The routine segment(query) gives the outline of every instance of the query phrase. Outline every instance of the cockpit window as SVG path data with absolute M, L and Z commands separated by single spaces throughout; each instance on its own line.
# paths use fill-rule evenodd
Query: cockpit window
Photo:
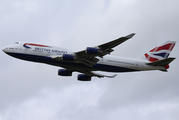
M 15 44 L 19 44 L 19 42 L 15 42 Z

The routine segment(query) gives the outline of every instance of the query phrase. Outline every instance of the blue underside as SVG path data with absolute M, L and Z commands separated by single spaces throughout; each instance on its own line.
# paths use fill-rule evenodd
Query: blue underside
M 164 57 L 162 58 L 168 58 L 169 54 L 167 53 L 160 53 L 156 54 L 152 54 L 154 55 Z M 165 56 L 166 56 L 167 57 L 165 57 Z
M 83 64 L 77 63 L 73 63 L 60 61 L 54 60 L 50 57 L 46 57 L 42 56 L 32 55 L 17 53 L 7 53 L 7 54 L 16 58 L 29 61 L 36 62 L 44 63 L 56 66 L 59 66 L 67 69 L 70 68 L 74 69 L 77 68 L 83 70 L 101 71 L 114 72 L 127 72 L 138 71 L 138 70 L 121 67 L 118 67 L 109 65 L 99 64 L 98 63 L 93 66 L 94 67 L 89 67 Z

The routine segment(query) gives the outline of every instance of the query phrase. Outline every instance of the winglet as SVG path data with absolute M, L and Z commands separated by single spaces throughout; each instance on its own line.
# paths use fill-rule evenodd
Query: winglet
M 136 33 L 132 33 L 132 34 L 125 36 L 125 37 L 129 39 L 133 37 L 135 34 Z

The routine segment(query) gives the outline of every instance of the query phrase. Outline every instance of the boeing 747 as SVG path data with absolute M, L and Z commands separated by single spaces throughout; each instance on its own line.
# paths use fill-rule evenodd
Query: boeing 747
M 101 78 L 104 77 L 113 78 L 117 75 L 115 74 L 110 76 L 97 73 L 94 71 L 117 72 L 127 72 L 142 71 L 155 70 L 166 71 L 169 67 L 169 63 L 173 61 L 176 58 L 170 57 L 169 58 L 170 53 L 175 45 L 176 41 L 168 41 L 161 45 L 154 48 L 147 53 L 144 54 L 141 58 L 137 59 L 118 57 L 107 55 L 114 51 L 114 49 L 113 48 L 133 37 L 135 34 L 133 33 L 131 34 L 117 39 L 94 47 L 88 47 L 84 50 L 76 52 L 74 52 L 70 50 L 58 47 L 53 46 L 43 45 L 26 42 L 15 42 L 15 44 L 9 45 L 2 49 L 5 53 L 13 57 L 24 60 L 29 61 L 43 63 L 60 67 L 64 68 L 58 70 L 58 75 L 63 76 L 72 76 L 73 71 L 74 72 L 78 72 L 83 73 L 78 75 L 77 79 L 81 81 L 91 81 L 91 77 L 97 77 Z

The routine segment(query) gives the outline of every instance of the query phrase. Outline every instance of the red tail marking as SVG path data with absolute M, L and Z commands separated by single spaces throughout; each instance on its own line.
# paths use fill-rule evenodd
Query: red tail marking
M 165 69 L 168 69 L 169 67 L 169 65 L 167 65 L 166 64 Z
M 159 59 L 151 57 L 146 53 L 145 52 L 145 57 L 151 62 L 158 61 Z
M 156 52 L 162 50 L 169 50 L 172 44 L 173 43 L 170 43 L 159 47 L 155 50 Z
M 151 50 L 150 51 L 150 52 L 154 52 L 154 50 L 158 47 L 156 47 Z
M 148 60 L 149 55 L 146 53 L 145 52 L 145 56 Z
M 175 45 L 174 43 L 171 49 L 171 51 L 172 51 Z

